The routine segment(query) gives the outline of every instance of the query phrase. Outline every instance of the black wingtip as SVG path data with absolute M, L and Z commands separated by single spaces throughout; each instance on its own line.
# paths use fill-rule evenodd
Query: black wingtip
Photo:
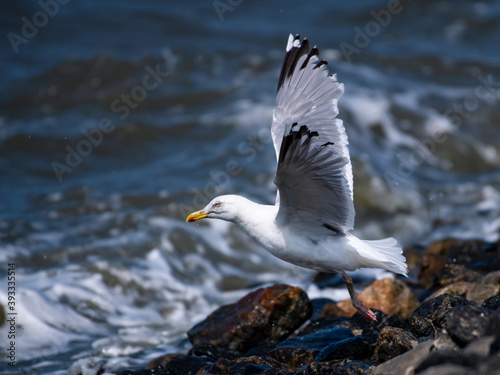
M 307 55 L 305 63 L 301 65 L 300 69 L 305 68 L 311 57 L 319 54 L 318 48 L 313 48 L 313 50 L 309 51 L 310 48 L 308 39 L 304 38 L 300 44 L 300 36 L 297 34 L 294 38 L 291 47 L 287 51 L 284 58 L 280 75 L 278 83 L 277 92 L 283 86 L 286 79 L 292 75 L 295 70 L 296 66 L 298 62 L 302 56 Z M 299 41 L 299 45 L 295 47 L 295 41 Z
M 324 60 L 320 60 L 322 61 L 319 61 L 313 69 L 316 69 L 324 65 L 327 65 L 328 63 L 328 62 Z

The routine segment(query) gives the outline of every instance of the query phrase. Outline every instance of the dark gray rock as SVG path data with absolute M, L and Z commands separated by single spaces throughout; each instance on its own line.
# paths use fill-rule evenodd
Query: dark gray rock
M 497 296 L 493 296 L 485 300 L 482 305 L 484 307 L 495 311 L 500 312 L 500 295 L 495 295 Z
M 411 317 L 420 317 L 427 318 L 432 324 L 438 328 L 442 328 L 445 320 L 446 315 L 453 307 L 458 306 L 474 305 L 462 296 L 455 294 L 443 294 L 433 299 L 426 301 L 412 313 Z
M 490 349 L 490 354 L 492 355 L 496 355 L 500 354 L 500 334 L 499 332 L 492 343 L 491 342 Z
M 500 314 L 494 311 L 487 309 L 469 305 L 467 306 L 456 306 L 447 314 L 445 326 L 448 333 L 455 343 L 461 347 L 465 346 L 473 340 L 500 331 Z
M 351 338 L 355 335 L 349 329 L 341 327 L 335 327 L 319 330 L 307 335 L 288 338 L 278 345 L 278 347 L 284 347 L 301 348 L 311 350 L 315 350 L 318 352 L 322 350 L 333 343 L 341 341 L 347 338 Z
M 438 331 L 432 322 L 432 321 L 425 317 L 416 315 L 414 315 L 406 319 L 405 323 L 402 328 L 413 334 L 416 338 L 433 338 L 437 337 Z
M 205 368 L 196 374 L 212 375 L 227 374 L 250 375 L 291 375 L 292 373 L 286 366 L 271 358 L 259 357 L 244 357 L 231 360 L 221 358 L 214 364 Z
M 483 360 L 478 364 L 476 374 L 481 375 L 498 375 L 500 372 L 500 356 L 496 355 L 497 356 L 491 356 L 488 358 Z
M 376 341 L 376 338 L 372 336 L 367 336 L 361 335 L 359 336 L 352 337 L 333 343 L 325 348 L 316 356 L 315 361 L 322 362 L 343 359 L 363 359 L 371 357 L 373 355 Z
M 179 375 L 196 374 L 203 368 L 213 364 L 213 360 L 206 357 L 184 356 L 185 357 L 175 358 L 161 365 L 156 366 L 152 368 L 144 369 L 135 371 L 127 370 L 120 372 L 120 375 Z

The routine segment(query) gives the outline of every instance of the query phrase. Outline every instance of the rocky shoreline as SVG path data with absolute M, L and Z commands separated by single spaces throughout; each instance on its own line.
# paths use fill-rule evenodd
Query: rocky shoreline
M 306 293 L 298 287 L 280 284 L 253 291 L 233 304 L 220 307 L 187 333 L 193 346 L 189 353 L 167 354 L 150 363 L 147 369 L 121 371 L 122 375 L 255 374 L 278 375 L 365 374 L 423 374 L 427 375 L 464 374 L 500 374 L 500 242 L 490 243 L 478 240 L 463 240 L 448 239 L 434 242 L 427 247 L 413 247 L 404 249 L 412 276 L 408 279 L 385 279 L 375 281 L 359 294 L 364 303 L 374 311 L 379 321 L 375 324 L 366 322 L 352 307 L 349 300 L 337 302 L 325 299 L 310 300 Z

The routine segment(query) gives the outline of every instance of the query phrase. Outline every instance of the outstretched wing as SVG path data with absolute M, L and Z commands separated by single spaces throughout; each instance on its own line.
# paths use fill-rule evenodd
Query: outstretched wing
M 277 202 L 279 206 L 277 220 L 280 225 L 298 225 L 303 230 L 320 233 L 344 232 L 353 229 L 355 212 L 353 203 L 352 170 L 345 131 L 342 120 L 336 118 L 338 112 L 337 101 L 343 93 L 343 85 L 337 81 L 335 75 L 330 76 L 326 67 L 326 62 L 318 59 L 319 52 L 317 48 L 310 49 L 307 39 L 300 43 L 300 37 L 290 35 L 278 85 L 277 102 L 273 113 L 272 136 L 278 160 L 278 166 L 274 182 L 278 188 Z

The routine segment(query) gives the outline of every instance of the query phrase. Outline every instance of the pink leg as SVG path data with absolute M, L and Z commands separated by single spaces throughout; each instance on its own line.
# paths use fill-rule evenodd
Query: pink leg
M 370 309 L 365 306 L 359 298 L 358 298 L 354 288 L 353 282 L 351 277 L 347 275 L 343 270 L 341 273 L 351 298 L 352 304 L 357 310 L 367 321 L 372 322 L 377 322 L 376 316 Z

